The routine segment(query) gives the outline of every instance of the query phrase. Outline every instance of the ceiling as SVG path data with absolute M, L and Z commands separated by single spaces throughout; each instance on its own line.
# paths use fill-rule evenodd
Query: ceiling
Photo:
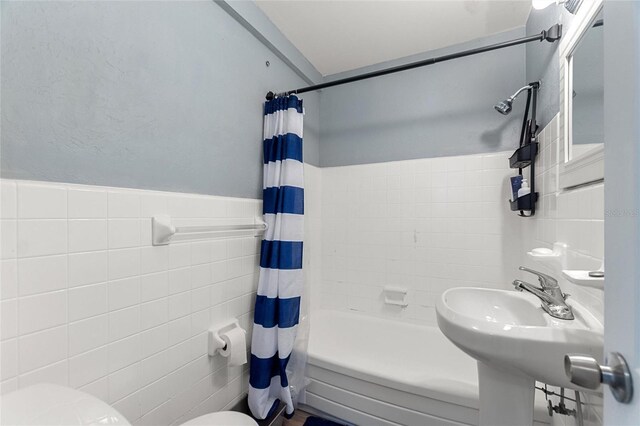
M 258 6 L 280 30 L 317 69 L 322 75 L 329 75 L 456 44 L 525 25 L 531 6 L 531 0 L 465 0 L 411 1 L 389 0 L 384 1 L 302 0 L 291 1 L 273 0 L 255 0 Z

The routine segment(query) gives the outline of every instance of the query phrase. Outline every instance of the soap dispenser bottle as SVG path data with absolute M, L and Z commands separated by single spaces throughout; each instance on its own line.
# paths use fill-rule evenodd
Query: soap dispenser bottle
M 517 194 L 519 198 L 524 196 L 530 194 L 531 190 L 530 189 L 529 184 L 527 179 L 523 179 L 521 185 L 520 189 L 519 189 Z

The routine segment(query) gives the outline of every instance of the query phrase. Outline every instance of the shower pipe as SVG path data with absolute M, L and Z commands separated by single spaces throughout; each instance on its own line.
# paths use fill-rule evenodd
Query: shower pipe
M 552 43 L 560 39 L 562 35 L 562 24 L 555 24 L 547 30 L 543 30 L 540 34 L 520 38 L 460 52 L 427 59 L 407 64 L 376 71 L 319 84 L 305 87 L 280 93 L 268 92 L 265 99 L 270 100 L 278 96 L 283 96 L 308 92 L 345 84 L 398 72 L 434 64 L 454 59 L 486 52 L 536 41 L 547 41 Z

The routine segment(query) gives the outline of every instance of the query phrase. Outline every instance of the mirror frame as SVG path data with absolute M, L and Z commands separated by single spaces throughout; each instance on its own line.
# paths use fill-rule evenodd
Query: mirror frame
M 604 144 L 591 150 L 576 158 L 570 158 L 572 133 L 572 104 L 570 95 L 573 84 L 573 72 L 572 55 L 585 34 L 591 27 L 596 18 L 603 8 L 603 0 L 593 0 L 583 4 L 573 19 L 571 27 L 567 34 L 561 38 L 559 49 L 559 63 L 560 91 L 559 134 L 562 139 L 559 144 L 559 157 L 560 161 L 559 182 L 560 189 L 568 188 L 604 180 Z

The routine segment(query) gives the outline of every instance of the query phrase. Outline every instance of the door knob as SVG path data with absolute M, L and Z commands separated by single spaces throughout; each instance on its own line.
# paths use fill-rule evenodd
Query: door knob
M 601 383 L 609 385 L 610 389 L 616 400 L 622 403 L 626 403 L 630 402 L 633 394 L 633 388 L 631 375 L 627 364 L 623 356 L 616 352 L 611 352 L 605 361 L 605 365 L 601 366 L 594 358 L 588 356 L 577 354 L 567 354 L 564 358 L 564 363 L 565 371 L 570 381 L 575 384 L 588 389 L 597 389 Z

